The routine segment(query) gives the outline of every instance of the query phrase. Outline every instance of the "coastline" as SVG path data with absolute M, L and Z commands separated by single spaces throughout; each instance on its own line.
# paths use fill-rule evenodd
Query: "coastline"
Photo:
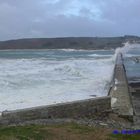
M 0 50 L 11 49 L 76 49 L 95 50 L 104 49 L 106 50 L 111 49 L 115 49 L 123 46 L 125 42 L 136 43 L 140 43 L 140 38 L 136 36 L 121 36 L 119 37 L 71 37 L 53 38 L 33 38 L 19 39 L 4 41 L 0 41 Z
M 129 100 L 128 99 L 124 105 L 123 101 L 122 107 L 117 105 L 117 106 L 119 110 L 119 114 L 115 107 L 112 108 L 112 99 L 111 101 L 112 95 L 114 99 L 114 94 L 111 93 L 111 97 L 109 96 L 97 98 L 90 99 L 77 102 L 77 101 L 69 103 L 61 104 L 50 106 L 45 106 L 34 108 L 25 109 L 21 110 L 9 111 L 2 112 L 2 117 L 1 115 L 0 121 L 1 125 L 18 125 L 23 124 L 21 125 L 28 124 L 33 124 L 37 122 L 37 124 L 42 123 L 42 121 L 46 124 L 44 121 L 47 121 L 47 123 L 56 123 L 58 118 L 60 121 L 58 121 L 59 122 L 61 123 L 61 120 L 65 119 L 76 119 L 78 123 L 78 119 L 87 118 L 87 123 L 90 119 L 95 123 L 96 121 L 98 125 L 102 125 L 101 124 L 97 122 L 102 122 L 106 124 L 106 126 L 110 126 L 109 123 L 114 124 L 115 128 L 117 123 L 119 124 L 119 127 L 124 128 L 132 128 L 133 123 L 132 118 L 132 114 L 130 113 L 129 115 L 129 111 L 127 112 L 130 108 L 125 108 L 125 114 L 124 111 L 124 106 L 128 104 Z M 123 69 L 120 71 L 124 71 L 124 66 L 122 66 L 123 62 L 122 63 L 122 59 L 119 54 L 116 63 L 116 65 L 121 65 L 119 66 Z M 114 71 L 116 75 L 113 78 L 114 83 L 115 81 L 117 73 L 118 75 L 119 70 L 115 69 L 119 67 L 116 66 Z M 114 85 L 121 91 L 121 84 L 118 85 Z M 126 74 L 122 73 L 124 75 L 121 77 L 125 79 L 123 80 L 127 80 L 125 78 Z M 120 83 L 122 83 L 123 79 L 118 79 Z M 126 84 L 126 89 L 127 87 L 127 81 L 123 83 Z M 119 123 L 120 119 L 122 122 Z M 119 97 L 121 95 L 116 95 Z

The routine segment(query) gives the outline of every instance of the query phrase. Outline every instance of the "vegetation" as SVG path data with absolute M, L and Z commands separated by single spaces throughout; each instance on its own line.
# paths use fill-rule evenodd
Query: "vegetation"
M 43 126 L 39 125 L 21 126 L 4 127 L 0 127 L 0 140 L 140 140 L 140 135 L 136 134 L 134 135 L 130 134 L 132 135 L 113 134 L 113 129 L 97 127 L 92 127 L 81 125 L 80 125 L 73 123 L 68 123 L 70 124 L 57 125 Z
M 75 37 L 57 38 L 42 38 L 26 39 L 22 39 L 5 41 L 1 41 L 0 44 L 0 49 L 114 49 L 122 46 L 124 42 L 128 41 L 133 42 L 133 41 L 140 42 L 140 37 L 134 36 L 124 36 L 122 37 Z

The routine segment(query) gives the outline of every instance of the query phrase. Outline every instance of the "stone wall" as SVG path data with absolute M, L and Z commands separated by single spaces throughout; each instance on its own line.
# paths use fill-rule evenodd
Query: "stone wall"
M 102 97 L 90 99 L 79 101 L 71 102 L 62 104 L 58 104 L 49 106 L 43 106 L 32 108 L 19 110 L 11 111 L 6 111 L 2 112 L 2 114 L 0 118 L 0 124 L 13 124 L 22 122 L 35 120 L 42 119 L 55 119 L 53 120 L 60 118 L 60 119 L 67 118 L 79 119 L 80 118 L 98 118 L 103 117 L 103 114 L 107 111 L 111 109 L 111 98 L 108 96 L 104 97 Z

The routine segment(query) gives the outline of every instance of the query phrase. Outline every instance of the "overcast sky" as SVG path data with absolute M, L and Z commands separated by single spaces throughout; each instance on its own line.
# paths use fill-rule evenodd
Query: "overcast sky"
M 61 37 L 76 36 L 74 37 L 81 36 L 118 36 L 127 34 L 136 35 L 140 35 L 140 0 L 0 0 L 0 40 L 4 40 L 20 38 L 45 37 Z

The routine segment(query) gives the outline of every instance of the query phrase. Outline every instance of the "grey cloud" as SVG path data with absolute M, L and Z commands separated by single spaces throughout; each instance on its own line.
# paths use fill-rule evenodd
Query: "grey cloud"
M 139 27 L 140 21 L 140 0 L 108 0 L 107 1 L 101 0 L 69 0 L 71 1 L 65 0 L 21 0 L 23 1 L 15 0 L 0 0 L 0 40 L 4 40 L 16 38 L 37 37 L 45 37 L 80 36 L 116 36 L 120 35 L 129 34 L 140 35 Z

